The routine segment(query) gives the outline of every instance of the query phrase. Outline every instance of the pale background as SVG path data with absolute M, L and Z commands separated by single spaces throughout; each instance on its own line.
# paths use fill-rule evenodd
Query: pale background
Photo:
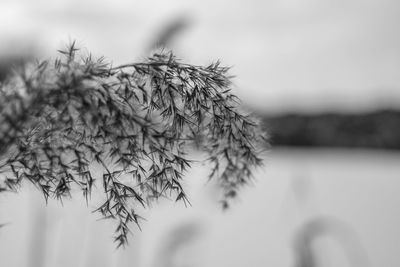
M 220 58 L 226 65 L 234 66 L 232 73 L 236 75 L 237 92 L 246 102 L 262 110 L 291 109 L 299 107 L 305 109 L 327 108 L 339 106 L 343 109 L 367 108 L 386 102 L 398 105 L 400 100 L 399 86 L 400 82 L 400 37 L 398 33 L 400 21 L 400 2 L 396 0 L 281 0 L 265 1 L 259 0 L 233 1 L 223 0 L 217 1 L 163 0 L 133 1 L 112 0 L 92 1 L 64 0 L 60 1 L 46 0 L 33 1 L 1 0 L 0 5 L 0 46 L 2 53 L 20 53 L 19 49 L 32 49 L 45 56 L 51 55 L 70 40 L 75 40 L 83 47 L 98 55 L 103 55 L 116 63 L 133 61 L 146 55 L 146 48 L 168 24 L 180 18 L 187 20 L 187 27 L 174 38 L 170 46 L 183 60 L 195 63 L 206 63 Z

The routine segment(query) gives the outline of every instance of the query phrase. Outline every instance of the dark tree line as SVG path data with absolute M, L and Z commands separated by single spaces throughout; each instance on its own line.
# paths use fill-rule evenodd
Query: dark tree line
M 374 112 L 355 114 L 345 114 L 331 113 L 310 115 L 304 114 L 288 114 L 265 118 L 264 122 L 271 135 L 271 142 L 275 145 L 311 147 L 355 147 L 387 149 L 400 149 L 400 111 L 396 110 L 379 110 Z

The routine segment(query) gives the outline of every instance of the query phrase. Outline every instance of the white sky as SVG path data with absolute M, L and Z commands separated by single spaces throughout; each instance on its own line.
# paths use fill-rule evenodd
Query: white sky
M 145 48 L 154 38 L 163 25 L 180 16 L 189 18 L 189 27 L 173 42 L 172 47 L 183 60 L 195 63 L 206 63 L 220 58 L 226 65 L 233 66 L 232 72 L 235 76 L 236 91 L 245 103 L 266 111 L 285 109 L 353 109 L 366 108 L 388 102 L 400 106 L 400 39 L 399 35 L 400 15 L 400 3 L 396 0 L 346 0 L 326 1 L 308 0 L 298 1 L 292 0 L 268 1 L 256 0 L 222 1 L 160 0 L 138 1 L 82 1 L 74 0 L 0 1 L 0 49 L 5 53 L 18 53 L 18 48 L 26 50 L 32 40 L 37 49 L 43 49 L 48 55 L 72 39 L 77 39 L 79 44 L 100 55 L 104 55 L 115 62 L 128 62 L 144 55 Z M 12 44 L 12 51 L 8 50 L 8 43 Z

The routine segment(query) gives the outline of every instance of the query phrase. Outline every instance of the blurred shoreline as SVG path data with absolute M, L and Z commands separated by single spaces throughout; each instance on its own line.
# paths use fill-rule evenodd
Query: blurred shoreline
M 295 113 L 283 113 L 279 115 L 263 117 L 264 128 L 270 133 L 272 146 L 314 147 L 327 147 L 360 148 L 400 150 L 400 110 L 395 110 L 383 109 L 375 111 L 362 113 L 336 113 L 332 112 L 326 113 L 323 112 L 315 114 Z

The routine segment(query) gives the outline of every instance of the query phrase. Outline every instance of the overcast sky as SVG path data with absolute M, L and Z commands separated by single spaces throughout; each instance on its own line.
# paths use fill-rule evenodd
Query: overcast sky
M 171 42 L 171 48 L 185 61 L 201 64 L 220 59 L 227 65 L 234 66 L 231 73 L 235 75 L 236 91 L 246 104 L 267 111 L 295 109 L 316 110 L 337 109 L 354 110 L 389 104 L 400 105 L 400 37 L 399 33 L 400 17 L 400 2 L 396 0 L 342 0 L 330 1 L 310 0 L 296 1 L 292 0 L 268 1 L 257 0 L 229 1 L 152 0 L 146 1 L 80 1 L 74 0 L 4 1 L 0 2 L 0 43 L 1 54 L 19 53 L 20 49 L 33 48 L 47 56 L 73 39 L 96 54 L 105 56 L 115 62 L 127 62 L 144 56 L 148 46 L 165 26 L 178 18 L 186 18 L 188 26 Z

